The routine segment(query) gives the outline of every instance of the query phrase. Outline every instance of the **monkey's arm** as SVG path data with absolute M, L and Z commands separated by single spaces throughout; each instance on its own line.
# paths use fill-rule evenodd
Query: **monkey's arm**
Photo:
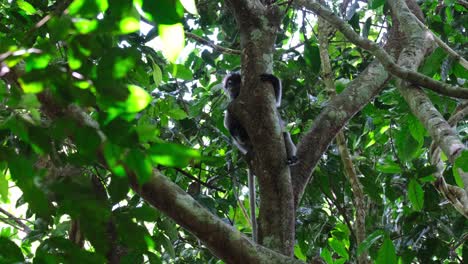
M 281 103 L 282 93 L 282 87 L 280 79 L 275 76 L 271 74 L 261 74 L 260 77 L 261 80 L 265 82 L 270 82 L 274 89 L 276 102 L 276 106 L 279 107 L 280 107 Z
M 230 114 L 228 110 L 225 115 L 224 124 L 224 125 L 228 130 L 230 132 L 232 139 L 233 137 L 233 142 L 241 152 L 241 153 L 245 155 L 250 152 L 252 152 L 253 148 L 247 133 L 245 129 L 244 129 L 239 121 L 231 114 Z

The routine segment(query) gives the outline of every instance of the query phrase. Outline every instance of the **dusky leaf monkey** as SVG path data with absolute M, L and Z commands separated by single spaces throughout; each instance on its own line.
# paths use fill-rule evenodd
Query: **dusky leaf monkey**
M 233 142 L 243 155 L 252 157 L 253 153 L 253 147 L 246 130 L 236 118 L 227 109 L 225 116 L 224 125 L 231 135 Z M 252 230 L 252 237 L 255 242 L 257 242 L 257 226 L 255 214 L 255 207 L 256 197 L 254 177 L 251 167 L 250 160 L 248 160 L 249 165 L 248 176 L 249 199 L 250 203 Z M 232 101 L 238 97 L 240 93 L 242 78 L 240 74 L 236 72 L 237 73 L 231 73 L 226 76 L 223 83 L 224 88 Z M 281 126 L 286 149 L 287 157 L 286 163 L 289 165 L 293 165 L 298 161 L 296 155 L 296 148 L 291 138 L 290 133 L 284 130 L 284 121 L 279 117 L 280 128 Z M 271 74 L 261 74 L 260 78 L 262 81 L 271 83 L 274 90 L 275 100 L 277 109 L 281 104 L 282 88 L 280 79 Z

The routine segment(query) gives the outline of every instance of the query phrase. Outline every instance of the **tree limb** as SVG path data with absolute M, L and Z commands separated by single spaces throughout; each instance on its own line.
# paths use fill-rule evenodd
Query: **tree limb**
M 453 86 L 433 79 L 418 72 L 400 67 L 388 53 L 377 44 L 367 39 L 361 37 L 346 23 L 338 17 L 331 11 L 317 2 L 316 0 L 297 0 L 296 3 L 299 7 L 304 7 L 311 10 L 315 13 L 323 18 L 340 30 L 346 37 L 350 41 L 356 45 L 372 53 L 384 66 L 387 71 L 400 78 L 429 89 L 441 94 L 457 98 L 468 99 L 468 89 L 465 89 L 458 86 Z
M 414 115 L 421 121 L 430 134 L 436 145 L 440 147 L 452 163 L 466 148 L 450 125 L 437 110 L 427 96 L 422 90 L 399 79 L 397 86 L 400 92 L 405 99 Z M 405 43 L 405 47 L 401 55 L 398 60 L 399 64 L 408 69 L 417 69 L 427 54 L 431 49 L 432 41 L 425 32 L 420 31 L 418 23 L 406 4 L 403 0 L 395 0 L 390 2 L 390 6 L 393 12 L 400 23 L 402 31 L 407 35 L 408 43 Z M 454 186 L 447 185 L 441 174 L 437 173 L 439 178 L 435 185 L 454 206 L 460 212 L 466 217 L 468 217 L 468 177 L 467 173 L 462 173 L 462 179 L 465 185 L 465 190 Z M 441 169 L 440 156 L 433 153 L 432 158 L 432 163 L 438 165 L 439 170 Z

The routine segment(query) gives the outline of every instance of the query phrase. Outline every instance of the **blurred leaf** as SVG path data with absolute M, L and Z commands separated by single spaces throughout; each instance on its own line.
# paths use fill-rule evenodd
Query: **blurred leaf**
M 32 161 L 22 157 L 14 155 L 8 158 L 8 164 L 12 179 L 15 181 L 16 185 L 20 188 L 23 193 L 24 200 L 29 204 L 31 210 L 39 217 L 46 219 L 48 219 L 52 213 L 52 209 L 43 191 L 39 189 L 35 183 L 38 177 L 38 172 L 34 170 Z
M 345 244 L 341 241 L 337 239 L 333 238 L 329 238 L 328 241 L 328 243 L 333 250 L 339 255 L 345 259 L 349 259 L 349 255 L 346 249 Z
M 5 170 L 5 169 L 0 163 L 0 200 L 6 203 L 7 203 L 9 199 L 8 198 L 9 190 L 8 181 L 4 172 Z
M 386 0 L 371 0 L 369 3 L 369 7 L 374 10 L 385 4 Z
M 158 29 L 163 45 L 163 53 L 168 60 L 173 63 L 176 61 L 185 45 L 185 39 L 183 26 L 180 22 L 176 24 L 159 24 Z
M 369 250 L 369 248 L 377 242 L 381 237 L 385 235 L 385 232 L 381 230 L 376 230 L 378 231 L 375 231 L 371 234 L 359 245 L 357 253 L 359 255 L 361 255 L 362 252 Z
M 188 12 L 194 15 L 198 15 L 198 13 L 195 2 L 194 0 L 180 0 L 181 3 L 187 11 Z
M 378 264 L 393 264 L 397 263 L 397 258 L 394 245 L 393 244 L 391 240 L 387 237 L 385 237 L 382 245 L 377 254 L 378 255 L 375 263 Z
M 36 13 L 38 11 L 34 8 L 35 7 L 26 1 L 22 0 L 17 0 L 16 2 L 19 8 L 26 12 L 27 15 L 32 15 Z
M 408 185 L 408 197 L 411 202 L 413 206 L 413 209 L 417 211 L 421 211 L 423 209 L 424 203 L 424 192 L 421 186 L 416 180 L 412 179 L 411 179 Z
M 153 72 L 153 79 L 156 87 L 158 87 L 162 81 L 162 74 L 161 70 L 159 66 L 153 62 L 152 64 Z
M 149 150 L 150 158 L 155 164 L 159 164 L 164 166 L 177 167 L 183 167 L 189 164 L 191 161 L 196 160 L 202 158 L 198 151 L 181 145 L 168 143 L 157 143 L 152 146 Z
M 140 151 L 135 149 L 131 149 L 128 153 L 125 158 L 125 161 L 128 167 L 134 171 L 137 177 L 140 184 L 147 182 L 150 178 L 152 174 L 153 168 L 152 168 L 150 160 L 146 158 L 146 156 Z
M 3 263 L 13 263 L 22 262 L 25 260 L 20 248 L 13 242 L 8 239 L 4 237 L 0 237 L 0 262 Z

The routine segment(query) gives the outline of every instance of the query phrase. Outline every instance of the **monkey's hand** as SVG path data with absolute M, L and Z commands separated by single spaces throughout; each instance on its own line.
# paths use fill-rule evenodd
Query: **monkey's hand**
M 297 156 L 294 155 L 294 156 L 288 158 L 286 163 L 287 163 L 288 166 L 292 166 L 298 163 L 299 160 L 298 160 Z
M 272 74 L 267 74 L 265 73 L 260 75 L 260 79 L 265 82 L 270 82 L 274 88 L 279 87 L 281 86 L 279 78 L 278 78 Z

